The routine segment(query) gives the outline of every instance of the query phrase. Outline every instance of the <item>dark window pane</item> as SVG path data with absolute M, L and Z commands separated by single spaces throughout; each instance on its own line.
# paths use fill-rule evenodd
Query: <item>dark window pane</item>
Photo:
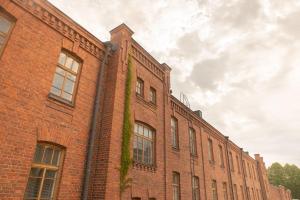
M 8 33 L 9 29 L 10 29 L 11 23 L 6 19 L 0 16 L 0 32 L 4 33 Z
M 51 162 L 53 151 L 53 149 L 51 148 L 46 148 L 45 151 L 44 155 L 43 162 L 47 164 L 50 164 Z
M 42 160 L 44 150 L 43 146 L 38 144 L 36 148 L 34 159 L 34 162 L 36 162 L 40 163 Z
M 41 198 L 46 199 L 51 199 L 53 191 L 54 181 L 53 179 L 45 179 L 43 183 L 42 191 L 41 194 Z
M 55 179 L 56 175 L 56 171 L 52 170 L 47 170 L 45 176 L 45 178 L 50 178 Z
M 25 193 L 25 197 L 26 199 L 31 198 L 37 198 L 38 196 L 39 191 L 41 183 L 42 178 L 29 178 L 27 186 Z
M 55 150 L 54 153 L 52 161 L 52 165 L 53 165 L 57 166 L 59 163 L 60 151 L 59 150 Z
M 44 169 L 40 168 L 31 168 L 30 175 L 30 176 L 35 177 L 42 177 L 43 175 Z
M 143 147 L 143 143 L 142 138 L 138 138 L 140 137 L 136 138 L 138 139 L 138 143 L 137 141 L 138 147 L 137 145 L 138 151 L 138 159 L 137 157 L 138 161 L 142 161 Z

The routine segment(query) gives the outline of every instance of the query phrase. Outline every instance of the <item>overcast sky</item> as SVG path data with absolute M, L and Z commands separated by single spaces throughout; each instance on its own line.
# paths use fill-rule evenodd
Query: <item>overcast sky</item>
M 177 97 L 181 91 L 187 95 L 192 109 L 201 109 L 205 119 L 233 141 L 251 154 L 259 153 L 264 157 L 267 166 L 276 161 L 283 163 L 292 163 L 300 165 L 300 0 L 294 0 L 155 0 L 149 1 L 129 0 L 49 0 L 56 6 L 96 36 L 103 41 L 109 40 L 109 31 L 124 21 L 135 33 L 133 37 L 153 55 L 159 62 L 165 62 L 172 67 L 172 89 Z

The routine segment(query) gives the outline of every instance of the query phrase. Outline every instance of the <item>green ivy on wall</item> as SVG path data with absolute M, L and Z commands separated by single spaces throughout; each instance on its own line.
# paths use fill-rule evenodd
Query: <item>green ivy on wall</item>
M 126 83 L 125 90 L 125 98 L 123 126 L 122 141 L 121 155 L 120 176 L 120 196 L 130 185 L 131 179 L 127 177 L 128 171 L 130 166 L 132 162 L 130 155 L 130 144 L 132 129 L 131 117 L 130 113 L 131 83 L 132 76 L 131 72 L 132 64 L 131 57 L 129 57 L 128 60 L 128 67 Z

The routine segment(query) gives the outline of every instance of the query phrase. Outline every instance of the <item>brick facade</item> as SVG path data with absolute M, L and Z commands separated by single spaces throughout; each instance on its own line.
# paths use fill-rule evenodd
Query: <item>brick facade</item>
M 177 99 L 171 94 L 170 77 L 171 68 L 167 64 L 158 62 L 132 38 L 133 32 L 124 23 L 111 31 L 111 42 L 118 47 L 116 51 L 110 51 L 107 60 L 105 60 L 106 44 L 96 38 L 45 0 L 0 0 L 0 11 L 14 19 L 14 25 L 0 56 L 0 164 L 0 199 L 23 199 L 35 151 L 36 145 L 41 142 L 61 146 L 65 153 L 57 186 L 56 199 L 73 200 L 82 199 L 83 186 L 91 127 L 98 79 L 97 74 L 104 67 L 101 85 L 103 89 L 100 96 L 100 108 L 96 117 L 97 129 L 94 143 L 88 191 L 88 199 L 99 199 L 116 200 L 120 199 L 119 180 L 119 173 L 125 92 L 125 85 L 127 70 L 127 61 L 130 55 L 133 65 L 133 76 L 131 92 L 131 109 L 132 123 L 142 123 L 154 130 L 153 149 L 154 164 L 150 166 L 134 162 L 128 176 L 132 178 L 131 186 L 122 195 L 122 199 L 140 198 L 144 199 L 172 199 L 173 192 L 172 188 L 173 172 L 180 173 L 180 200 L 192 199 L 192 176 L 198 177 L 200 199 L 212 199 L 212 180 L 216 180 L 218 199 L 224 199 L 223 185 L 226 184 L 228 199 L 233 199 L 236 194 L 238 199 L 253 200 L 291 200 L 290 191 L 282 187 L 271 186 L 268 181 L 266 168 L 261 155 L 255 155 L 255 159 Z M 63 49 L 82 60 L 74 104 L 70 105 L 48 95 L 50 91 L 59 55 Z M 171 116 L 178 120 L 178 149 L 172 148 Z M 191 156 L 190 149 L 189 128 L 195 131 L 196 154 Z M 144 95 L 140 96 L 135 93 L 137 77 L 144 81 Z M 156 104 L 150 103 L 150 87 L 156 90 Z M 210 139 L 213 152 L 213 161 L 208 159 L 209 150 L 208 143 Z M 220 147 L 225 165 L 221 166 Z

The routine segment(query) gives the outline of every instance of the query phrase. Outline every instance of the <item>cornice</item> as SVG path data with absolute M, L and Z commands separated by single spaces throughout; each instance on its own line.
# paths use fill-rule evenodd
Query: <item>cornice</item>
M 10 0 L 43 22 L 67 38 L 74 42 L 78 42 L 80 47 L 86 51 L 99 59 L 102 59 L 104 55 L 104 47 L 103 43 L 94 36 L 86 31 L 71 19 L 63 14 L 63 13 L 46 1 L 38 0 Z

